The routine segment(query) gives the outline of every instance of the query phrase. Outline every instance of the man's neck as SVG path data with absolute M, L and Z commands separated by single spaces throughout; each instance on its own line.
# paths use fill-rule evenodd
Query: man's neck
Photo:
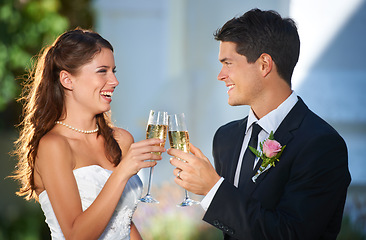
M 282 88 L 278 89 L 275 91 L 271 91 L 264 95 L 264 97 L 260 99 L 257 103 L 252 105 L 251 107 L 257 119 L 260 119 L 275 109 L 279 106 L 290 96 L 292 92 L 291 88 L 287 87 L 289 88 Z

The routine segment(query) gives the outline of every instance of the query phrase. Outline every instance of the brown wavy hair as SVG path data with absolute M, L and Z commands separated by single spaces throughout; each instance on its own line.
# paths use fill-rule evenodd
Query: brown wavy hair
M 58 37 L 52 45 L 45 48 L 38 57 L 37 63 L 29 75 L 28 80 L 24 87 L 22 96 L 19 100 L 24 102 L 23 114 L 24 118 L 20 125 L 20 136 L 15 143 L 16 147 L 14 153 L 18 158 L 18 162 L 13 176 L 12 177 L 20 182 L 21 186 L 17 194 L 28 200 L 33 199 L 38 200 L 35 190 L 34 179 L 34 167 L 39 143 L 41 138 L 55 126 L 55 121 L 60 119 L 65 111 L 64 96 L 65 96 L 64 89 L 59 80 L 60 71 L 65 70 L 75 75 L 81 67 L 91 61 L 94 57 L 103 48 L 113 49 L 111 44 L 97 33 L 90 30 L 85 30 L 78 28 L 77 29 L 66 32 Z M 111 119 L 110 111 L 96 115 L 97 124 L 99 125 L 98 136 L 101 135 L 105 140 L 105 153 L 108 159 L 117 166 L 120 161 L 122 154 L 121 150 L 113 135 L 113 125 Z

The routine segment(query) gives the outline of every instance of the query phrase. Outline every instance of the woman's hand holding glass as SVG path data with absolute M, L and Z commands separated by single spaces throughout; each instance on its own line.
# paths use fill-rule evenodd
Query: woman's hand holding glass
M 158 139 L 146 139 L 135 143 L 132 143 L 128 151 L 123 158 L 120 164 L 122 169 L 131 177 L 139 172 L 143 168 L 154 167 L 157 163 L 156 161 L 162 160 L 161 154 L 155 154 L 155 152 L 166 152 L 165 148 L 161 145 L 164 140 Z M 146 161 L 151 160 L 153 161 Z
M 146 132 L 146 139 L 159 139 L 161 140 L 159 144 L 162 147 L 164 147 L 166 139 L 167 132 L 168 126 L 168 116 L 167 112 L 163 112 L 151 110 L 149 116 Z M 159 203 L 156 199 L 152 197 L 150 192 L 151 188 L 151 184 L 153 173 L 153 165 L 150 169 L 149 179 L 148 186 L 147 194 L 139 200 L 142 202 L 149 203 Z M 158 156 L 161 158 L 161 152 L 157 151 L 152 151 L 151 154 Z M 154 160 L 154 157 L 149 160 Z

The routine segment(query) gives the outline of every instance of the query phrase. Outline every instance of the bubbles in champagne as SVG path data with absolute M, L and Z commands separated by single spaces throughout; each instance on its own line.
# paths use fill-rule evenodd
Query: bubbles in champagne
M 169 131 L 169 140 L 171 148 L 179 149 L 185 152 L 190 152 L 189 143 L 189 136 L 188 131 Z
M 166 125 L 157 125 L 149 124 L 147 128 L 146 135 L 146 139 L 154 138 L 158 138 L 164 140 L 164 142 L 159 145 L 163 147 L 165 146 L 165 144 L 166 138 L 168 126 Z M 161 152 L 153 152 L 156 154 L 161 155 Z

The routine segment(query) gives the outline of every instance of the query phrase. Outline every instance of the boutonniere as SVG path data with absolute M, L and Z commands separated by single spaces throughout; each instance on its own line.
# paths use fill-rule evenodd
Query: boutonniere
M 263 160 L 261 165 L 256 174 L 252 177 L 252 181 L 255 183 L 259 175 L 266 171 L 271 167 L 275 167 L 275 162 L 278 161 L 283 151 L 286 146 L 281 146 L 281 144 L 275 140 L 274 139 L 273 131 L 272 130 L 268 138 L 269 139 L 267 139 L 260 143 L 260 151 L 250 146 L 249 147 L 250 149 L 255 155 Z

